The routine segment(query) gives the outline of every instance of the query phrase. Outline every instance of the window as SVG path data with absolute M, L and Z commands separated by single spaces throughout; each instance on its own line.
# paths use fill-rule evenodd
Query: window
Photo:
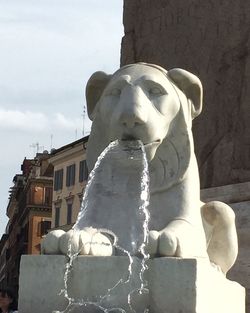
M 34 186 L 32 189 L 32 195 L 33 199 L 32 204 L 38 204 L 36 205 L 42 204 L 40 205 L 44 204 L 44 187 L 40 186 Z
M 66 181 L 66 185 L 67 187 L 71 186 L 75 184 L 75 164 L 69 166 L 67 166 Z
M 40 234 L 41 237 L 47 234 L 49 229 L 51 228 L 51 222 L 46 220 L 42 220 L 44 221 L 41 221 L 39 226 Z
M 68 203 L 67 206 L 67 224 L 71 224 L 72 222 L 72 203 Z
M 88 177 L 88 173 L 87 164 L 86 160 L 82 160 L 84 161 L 80 161 L 79 172 L 79 182 L 81 182 L 86 181 Z
M 62 189 L 63 185 L 63 169 L 62 169 L 55 171 L 54 176 L 54 190 L 57 191 Z
M 59 226 L 60 218 L 60 207 L 55 207 L 55 227 L 58 227 Z
M 46 187 L 42 185 L 34 185 L 29 189 L 28 194 L 28 204 L 37 205 L 43 205 L 50 206 L 52 201 L 52 188 L 50 187 Z
M 51 205 L 52 201 L 52 188 L 50 187 L 45 187 L 45 205 Z

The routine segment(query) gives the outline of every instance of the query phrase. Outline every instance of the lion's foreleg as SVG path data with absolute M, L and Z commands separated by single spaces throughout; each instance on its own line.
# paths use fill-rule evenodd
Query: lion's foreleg
M 151 255 L 170 256 L 186 258 L 191 257 L 207 257 L 206 248 L 205 235 L 203 230 L 201 226 L 194 225 L 190 223 L 184 219 L 177 219 L 172 221 L 162 230 L 158 232 L 152 230 L 149 235 L 149 242 L 150 246 L 149 253 L 151 252 Z

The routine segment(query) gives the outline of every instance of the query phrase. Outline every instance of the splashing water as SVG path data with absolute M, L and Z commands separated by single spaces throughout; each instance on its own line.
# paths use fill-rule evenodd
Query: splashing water
M 93 307 L 101 312 L 110 313 L 112 312 L 127 313 L 123 308 L 108 308 L 103 305 L 111 295 L 114 295 L 119 285 L 129 282 L 133 274 L 133 260 L 132 256 L 137 256 L 141 258 L 141 269 L 139 274 L 139 278 L 141 283 L 139 288 L 130 291 L 127 296 L 128 304 L 131 312 L 136 312 L 133 307 L 131 299 L 135 296 L 144 296 L 148 294 L 147 286 L 147 282 L 144 278 L 144 273 L 147 268 L 146 262 L 149 257 L 145 250 L 148 239 L 148 233 L 149 213 L 147 209 L 149 201 L 149 184 L 148 165 L 143 144 L 139 141 L 115 141 L 110 144 L 102 153 L 99 157 L 94 168 L 90 174 L 83 199 L 81 208 L 74 229 L 74 233 L 90 227 L 94 228 L 98 232 L 113 237 L 114 255 L 127 255 L 129 259 L 128 272 L 127 278 L 122 278 L 113 286 L 107 289 L 106 294 L 99 297 L 98 301 L 94 302 L 87 299 L 78 301 L 70 297 L 68 293 L 68 279 L 73 267 L 73 262 L 79 253 L 72 253 L 72 245 L 69 241 L 68 254 L 70 259 L 66 266 L 65 275 L 65 287 L 62 292 L 68 301 L 68 305 L 64 313 L 69 312 L 75 312 L 75 308 L 81 308 L 81 312 L 89 312 L 88 306 Z M 147 312 L 147 308 L 142 312 Z

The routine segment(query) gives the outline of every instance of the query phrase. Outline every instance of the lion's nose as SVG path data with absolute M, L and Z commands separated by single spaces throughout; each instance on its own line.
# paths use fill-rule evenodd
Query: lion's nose
M 127 88 L 130 89 L 126 91 L 126 96 L 120 104 L 119 121 L 124 127 L 130 128 L 130 129 L 135 127 L 146 123 L 147 121 L 147 111 L 145 106 L 143 106 L 143 99 L 144 97 L 139 88 Z
M 142 112 L 141 110 L 133 108 L 134 109 L 131 109 L 121 112 L 119 119 L 120 123 L 124 126 L 128 128 L 133 128 L 140 125 L 145 124 L 147 120 L 145 114 L 146 116 L 145 112 Z

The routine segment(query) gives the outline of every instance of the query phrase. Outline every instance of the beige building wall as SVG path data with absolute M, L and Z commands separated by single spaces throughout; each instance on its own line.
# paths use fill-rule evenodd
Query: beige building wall
M 80 162 L 86 160 L 86 153 L 85 144 L 88 140 L 85 137 L 81 139 L 54 151 L 50 159 L 50 163 L 54 166 L 54 181 L 53 186 L 52 209 L 52 229 L 59 228 L 66 230 L 72 227 L 76 220 L 81 204 L 82 197 L 86 184 L 86 180 L 79 181 L 80 166 Z M 74 183 L 69 186 L 66 185 L 67 177 L 67 168 L 71 166 L 75 166 L 75 172 Z M 61 187 L 59 189 L 55 188 L 56 180 L 55 174 L 59 171 L 63 171 Z M 69 206 L 71 206 L 72 213 L 68 212 Z M 69 219 L 69 215 L 71 215 L 70 222 Z

